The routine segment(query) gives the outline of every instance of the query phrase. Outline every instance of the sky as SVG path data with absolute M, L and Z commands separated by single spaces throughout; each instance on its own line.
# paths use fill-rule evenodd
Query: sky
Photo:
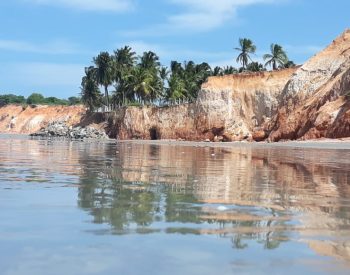
M 235 60 L 238 52 L 233 49 L 238 46 L 238 38 L 251 38 L 257 47 L 257 52 L 252 59 L 262 62 L 262 55 L 269 52 L 270 43 L 279 43 L 287 52 L 290 60 L 300 64 L 328 45 L 350 25 L 349 19 L 350 1 L 346 0 L 151 0 L 0 0 L 0 94 L 13 93 L 27 96 L 34 92 L 39 92 L 46 96 L 54 96 L 62 98 L 79 95 L 81 79 L 84 73 L 84 67 L 92 65 L 92 58 L 102 51 L 112 51 L 129 44 L 140 56 L 144 51 L 152 50 L 158 54 L 163 65 L 168 66 L 171 60 L 183 61 L 207 62 L 213 66 L 237 66 Z

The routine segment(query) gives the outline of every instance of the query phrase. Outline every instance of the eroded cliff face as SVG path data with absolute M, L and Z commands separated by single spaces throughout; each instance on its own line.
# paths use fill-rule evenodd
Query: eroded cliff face
M 304 65 L 295 72 L 281 94 L 278 113 L 266 128 L 269 133 L 269 140 L 274 141 L 296 139 L 311 139 L 324 137 L 333 138 L 350 137 L 350 100 L 346 97 L 350 90 L 350 30 L 347 30 L 330 45 L 324 50 L 312 58 Z
M 128 139 L 176 139 L 195 140 L 199 138 L 195 130 L 195 108 L 193 104 L 186 104 L 177 106 L 160 108 L 156 107 L 130 107 L 119 110 L 116 114 L 117 118 L 114 123 L 116 130 L 116 137 L 123 140 Z
M 208 138 L 212 139 L 216 135 L 223 136 L 225 140 L 235 140 L 250 139 L 254 128 L 261 125 L 277 112 L 278 103 L 277 99 L 296 68 L 292 68 L 279 71 L 241 74 L 237 75 L 229 75 L 221 77 L 212 77 L 204 84 L 196 102 L 196 128 L 200 136 L 208 132 Z
M 163 108 L 147 107 L 131 107 L 117 111 L 115 125 L 117 129 L 116 133 L 117 139 L 156 139 L 215 140 L 230 141 L 246 139 L 251 139 L 254 128 L 260 125 L 276 113 L 278 105 L 277 97 L 282 91 L 287 82 L 296 69 L 289 69 L 275 72 L 266 72 L 224 76 L 220 77 L 210 77 L 203 86 L 195 103 Z

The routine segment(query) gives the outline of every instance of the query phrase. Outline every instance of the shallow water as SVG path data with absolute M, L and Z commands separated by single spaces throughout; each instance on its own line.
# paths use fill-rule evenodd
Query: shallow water
M 170 144 L 95 142 L 80 142 L 31 140 L 26 137 L 1 135 L 0 143 L 0 274 L 225 274 L 321 274 L 350 274 L 350 145 L 345 143 L 332 145 L 320 143 L 314 146 L 303 146 L 299 144 L 273 145 L 248 145 L 240 144 L 227 147 L 187 146 Z

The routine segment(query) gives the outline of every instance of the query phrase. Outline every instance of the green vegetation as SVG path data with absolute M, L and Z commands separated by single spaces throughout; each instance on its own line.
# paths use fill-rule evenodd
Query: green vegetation
M 92 67 L 85 68 L 85 75 L 82 80 L 82 84 L 81 99 L 83 103 L 87 106 L 90 111 L 93 111 L 98 108 L 102 105 L 102 96 L 99 90 L 97 83 L 97 81 L 94 67 L 90 66 Z
M 86 67 L 81 83 L 81 97 L 69 97 L 68 100 L 54 97 L 45 97 L 39 93 L 33 93 L 27 98 L 11 94 L 0 95 L 0 107 L 8 104 L 53 105 L 76 105 L 82 103 L 92 112 L 102 107 L 106 110 L 112 110 L 124 106 L 135 106 L 152 105 L 163 106 L 195 101 L 201 86 L 210 76 L 221 76 L 246 72 L 256 72 L 265 71 L 268 66 L 273 70 L 294 67 L 294 62 L 289 60 L 282 46 L 271 43 L 270 52 L 262 56 L 266 65 L 253 61 L 252 57 L 256 52 L 257 48 L 252 40 L 247 38 L 239 38 L 239 47 L 233 48 L 239 52 L 235 62 L 242 64 L 242 68 L 236 68 L 232 66 L 211 68 L 209 64 L 205 62 L 198 64 L 192 61 L 181 63 L 176 61 L 172 61 L 169 68 L 161 65 L 159 58 L 153 51 L 144 52 L 142 56 L 137 56 L 130 46 L 122 47 L 111 54 L 107 52 L 101 52 L 98 56 L 93 58 L 93 66 Z M 104 96 L 101 92 L 100 88 L 104 89 Z
M 250 60 L 252 61 L 250 54 L 254 54 L 256 51 L 256 47 L 252 41 L 252 40 L 245 38 L 241 38 L 240 37 L 239 42 L 240 47 L 234 49 L 240 51 L 240 53 L 237 58 L 236 61 L 238 63 L 240 62 L 242 65 L 244 71 L 247 67 L 249 59 Z
M 270 48 L 271 52 L 272 53 L 266 54 L 263 57 L 263 59 L 268 62 L 266 62 L 265 66 L 272 66 L 273 70 L 275 70 L 279 67 L 277 66 L 283 67 L 289 61 L 286 53 L 280 45 L 276 44 L 271 44 Z
M 205 62 L 198 64 L 192 61 L 182 63 L 175 61 L 171 61 L 170 68 L 162 66 L 156 53 L 151 51 L 145 52 L 141 56 L 137 56 L 130 46 L 125 46 L 115 51 L 111 54 L 107 52 L 101 52 L 98 56 L 93 58 L 93 66 L 85 68 L 85 75 L 82 79 L 81 86 L 81 99 L 91 112 L 102 107 L 106 110 L 112 110 L 124 106 L 133 106 L 154 105 L 161 106 L 186 102 L 191 102 L 196 99 L 201 86 L 206 81 L 209 76 L 221 76 L 245 72 L 253 72 L 266 71 L 266 66 L 272 66 L 273 71 L 280 68 L 296 66 L 293 62 L 288 60 L 287 56 L 282 47 L 277 44 L 271 44 L 271 53 L 264 55 L 265 65 L 253 61 L 251 56 L 256 52 L 256 47 L 251 39 L 241 38 L 239 41 L 239 47 L 235 48 L 239 53 L 236 61 L 242 64 L 242 68 L 228 67 L 216 67 L 213 69 Z M 104 89 L 104 96 L 101 92 L 100 88 Z
M 26 102 L 26 101 L 25 97 L 21 96 L 19 96 L 11 94 L 6 94 L 4 95 L 0 95 L 0 107 L 10 104 L 25 104 Z
M 91 66 L 85 69 L 85 75 L 82 80 L 81 89 L 82 102 L 92 111 L 104 106 L 108 106 L 113 109 L 123 106 L 137 106 L 153 104 L 162 105 L 194 100 L 195 99 L 202 83 L 212 74 L 210 66 L 206 63 L 196 64 L 192 61 L 182 64 L 173 60 L 170 70 L 160 64 L 158 56 L 153 51 L 144 52 L 142 56 L 137 57 L 130 47 L 126 46 L 117 50 L 111 55 L 106 52 L 101 52 L 97 57 L 93 58 L 95 66 Z M 100 91 L 99 86 L 104 88 L 104 97 Z M 111 85 L 115 89 L 110 93 L 108 89 Z
M 73 96 L 68 98 L 68 102 L 70 106 L 77 105 L 81 104 L 81 98 Z
M 266 67 L 270 67 L 274 70 L 296 66 L 294 62 L 289 60 L 286 53 L 280 45 L 272 43 L 270 48 L 271 52 L 264 55 L 265 66 L 258 62 L 253 61 L 251 56 L 255 54 L 257 48 L 252 40 L 245 38 L 239 38 L 239 47 L 233 48 L 239 52 L 235 62 L 242 64 L 242 68 L 236 68 L 232 66 L 211 68 L 209 64 L 205 62 L 198 64 L 192 61 L 181 63 L 176 61 L 172 61 L 169 68 L 161 65 L 158 55 L 152 51 L 144 52 L 142 56 L 137 56 L 130 46 L 122 47 L 111 54 L 107 52 L 101 52 L 98 56 L 93 58 L 93 66 L 86 67 L 81 83 L 81 97 L 69 97 L 68 100 L 54 97 L 45 97 L 39 93 L 33 93 L 27 98 L 11 94 L 0 95 L 0 107 L 8 104 L 53 105 L 76 105 L 82 103 L 92 112 L 102 107 L 106 110 L 112 110 L 124 106 L 135 106 L 152 105 L 163 106 L 195 101 L 201 86 L 209 76 L 221 76 L 246 72 L 253 72 L 266 71 Z M 104 96 L 101 92 L 100 86 L 104 91 Z
M 54 97 L 44 97 L 42 94 L 38 93 L 32 93 L 27 99 L 23 96 L 19 96 L 11 94 L 8 94 L 0 95 L 0 107 L 11 104 L 30 105 L 77 105 L 81 103 L 81 102 L 80 98 L 76 97 L 71 97 L 67 100 Z
M 38 93 L 34 93 L 30 95 L 27 99 L 27 104 L 43 104 L 45 100 L 44 96 Z

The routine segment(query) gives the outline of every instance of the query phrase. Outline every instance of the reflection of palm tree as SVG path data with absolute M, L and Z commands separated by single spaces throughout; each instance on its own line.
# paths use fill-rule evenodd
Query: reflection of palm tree
M 192 194 L 180 193 L 176 193 L 169 190 L 166 194 L 165 215 L 166 221 L 169 222 L 195 223 L 201 223 L 202 221 L 199 215 L 200 207 L 191 207 L 190 210 L 188 205 L 196 201 Z
M 244 243 L 242 243 L 242 236 L 241 234 L 237 234 L 231 239 L 232 243 L 232 246 L 237 249 L 244 249 L 248 247 L 248 244 Z
M 131 154 L 126 146 L 118 148 L 119 156 L 115 156 L 115 147 L 106 146 L 103 153 L 106 157 L 101 160 L 94 157 L 100 155 L 87 151 L 80 159 L 82 174 L 80 178 L 79 197 L 79 205 L 92 215 L 95 223 L 106 223 L 110 225 L 114 233 L 121 234 L 129 233 L 133 229 L 140 233 L 156 232 L 155 222 L 160 221 L 167 223 L 166 233 L 201 234 L 201 228 L 211 224 L 229 232 L 233 229 L 250 228 L 251 232 L 232 234 L 232 243 L 234 248 L 241 249 L 247 248 L 247 240 L 256 240 L 267 249 L 275 249 L 285 237 L 280 233 L 274 230 L 274 225 L 284 225 L 284 221 L 279 221 L 273 218 L 269 221 L 258 221 L 254 219 L 245 221 L 236 218 L 234 214 L 230 220 L 221 220 L 212 215 L 206 216 L 207 212 L 196 198 L 193 191 L 193 178 L 189 174 L 186 181 L 176 190 L 177 186 L 171 185 L 154 186 L 143 182 L 125 181 L 126 163 L 130 161 L 123 158 Z M 138 150 L 146 153 L 141 159 L 158 159 L 163 153 L 161 148 L 153 145 L 145 145 L 144 150 Z M 133 164 L 131 173 L 140 173 L 141 179 L 143 171 L 135 170 L 135 162 Z M 256 233 L 257 228 L 268 230 L 272 233 Z M 155 169 L 161 169 L 157 166 L 150 167 L 152 174 Z M 230 237 L 230 233 L 223 233 L 222 238 Z M 279 214 L 271 213 L 275 216 Z

